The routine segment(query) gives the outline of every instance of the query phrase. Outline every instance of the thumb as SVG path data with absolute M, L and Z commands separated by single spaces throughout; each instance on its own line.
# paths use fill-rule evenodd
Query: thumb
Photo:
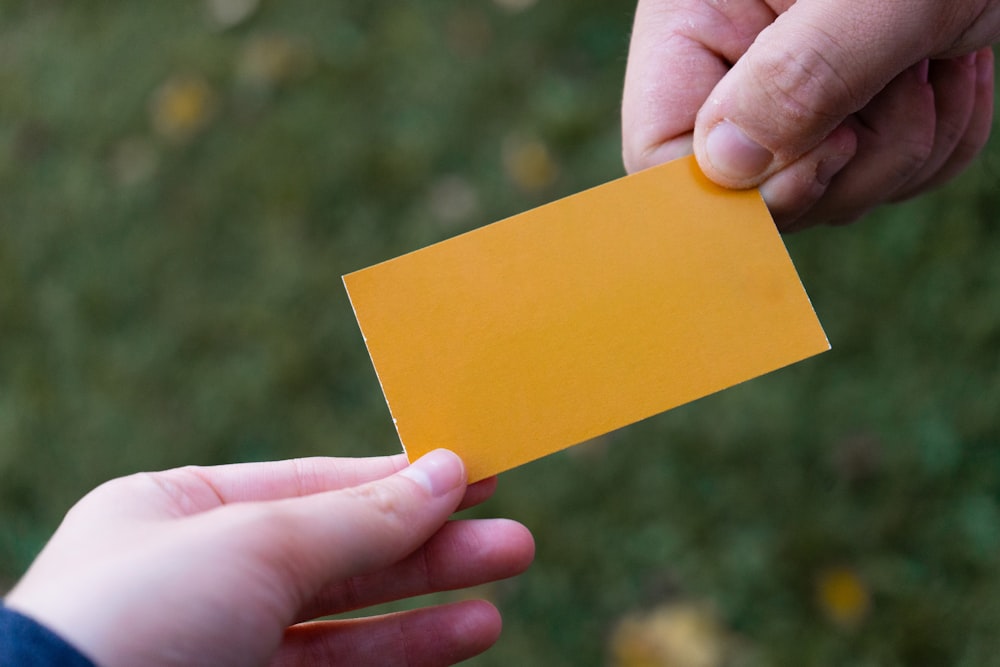
M 928 35 L 936 36 L 949 4 L 934 0 L 883 3 L 866 0 L 799 0 L 758 35 L 756 40 L 714 89 L 696 117 L 693 147 L 703 170 L 710 178 L 727 187 L 754 187 L 819 145 L 845 118 L 859 110 L 900 73 L 935 50 Z
M 268 563 L 284 563 L 280 573 L 294 576 L 293 589 L 300 594 L 300 603 L 313 596 L 318 588 L 334 580 L 341 580 L 382 569 L 413 552 L 433 535 L 459 506 L 466 490 L 466 472 L 460 457 L 444 449 L 431 452 L 395 474 L 356 486 L 279 501 L 263 507 L 263 524 L 257 527 L 255 540 L 264 544 L 255 553 Z

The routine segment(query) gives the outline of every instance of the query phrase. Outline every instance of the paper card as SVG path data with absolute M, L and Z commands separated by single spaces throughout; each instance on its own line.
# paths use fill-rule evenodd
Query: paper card
M 648 169 L 343 277 L 402 444 L 411 461 L 439 446 L 453 450 L 465 460 L 470 481 L 479 480 L 829 349 L 829 344 L 759 193 L 724 190 L 706 180 L 691 157 Z

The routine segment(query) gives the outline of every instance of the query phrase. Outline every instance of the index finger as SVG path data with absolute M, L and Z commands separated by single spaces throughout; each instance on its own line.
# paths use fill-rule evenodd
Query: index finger
M 640 0 L 637 7 L 629 52 L 622 105 L 623 156 L 627 171 L 635 171 L 692 153 L 692 135 L 697 114 L 714 88 L 746 50 L 761 30 L 774 21 L 776 14 L 765 2 L 711 3 L 700 0 Z
M 384 478 L 408 466 L 405 454 L 389 456 L 362 458 L 311 457 L 269 462 L 240 463 L 206 467 L 190 466 L 157 474 L 162 476 L 175 475 L 192 475 L 212 489 L 220 504 L 271 500 L 312 495 L 317 493 L 348 488 Z
M 209 467 L 191 466 L 157 473 L 162 479 L 170 476 L 191 475 L 210 489 L 219 504 L 273 500 L 311 495 L 317 493 L 348 488 L 384 478 L 409 466 L 405 453 L 391 456 L 359 458 L 312 457 L 269 462 L 230 464 Z M 479 504 L 491 497 L 496 487 L 496 477 L 491 477 L 469 486 L 458 509 L 463 510 Z

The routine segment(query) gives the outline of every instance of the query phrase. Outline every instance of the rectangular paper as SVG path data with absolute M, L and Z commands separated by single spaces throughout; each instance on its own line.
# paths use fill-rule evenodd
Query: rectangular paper
M 691 157 L 648 169 L 343 277 L 402 444 L 411 461 L 438 447 L 450 448 L 464 459 L 471 483 L 829 349 L 829 344 L 759 192 L 725 190 L 706 180 Z

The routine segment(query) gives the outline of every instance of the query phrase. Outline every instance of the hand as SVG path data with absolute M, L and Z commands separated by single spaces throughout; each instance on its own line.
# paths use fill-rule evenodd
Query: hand
M 627 170 L 634 171 L 694 152 L 705 175 L 724 186 L 738 188 L 759 186 L 780 228 L 787 230 L 822 223 L 850 222 L 881 203 L 907 198 L 942 184 L 965 168 L 987 141 L 992 123 L 993 87 L 993 52 L 987 47 L 1000 36 L 1000 3 L 995 0 L 921 0 L 877 2 L 862 0 L 639 0 L 627 69 L 623 105 L 623 153 Z
M 303 621 L 421 594 L 472 586 L 520 573 L 531 563 L 534 547 L 530 534 L 520 524 L 502 520 L 446 521 L 455 510 L 486 500 L 495 487 L 495 478 L 466 488 L 464 467 L 453 453 L 438 449 L 408 467 L 404 456 L 368 459 L 311 459 L 205 468 L 191 467 L 121 478 L 100 486 L 72 508 L 53 538 L 5 601 L 7 605 L 44 623 L 103 666 L 230 665 L 450 665 L 479 653 L 494 643 L 500 631 L 499 613 L 487 602 L 471 601 L 357 620 Z

